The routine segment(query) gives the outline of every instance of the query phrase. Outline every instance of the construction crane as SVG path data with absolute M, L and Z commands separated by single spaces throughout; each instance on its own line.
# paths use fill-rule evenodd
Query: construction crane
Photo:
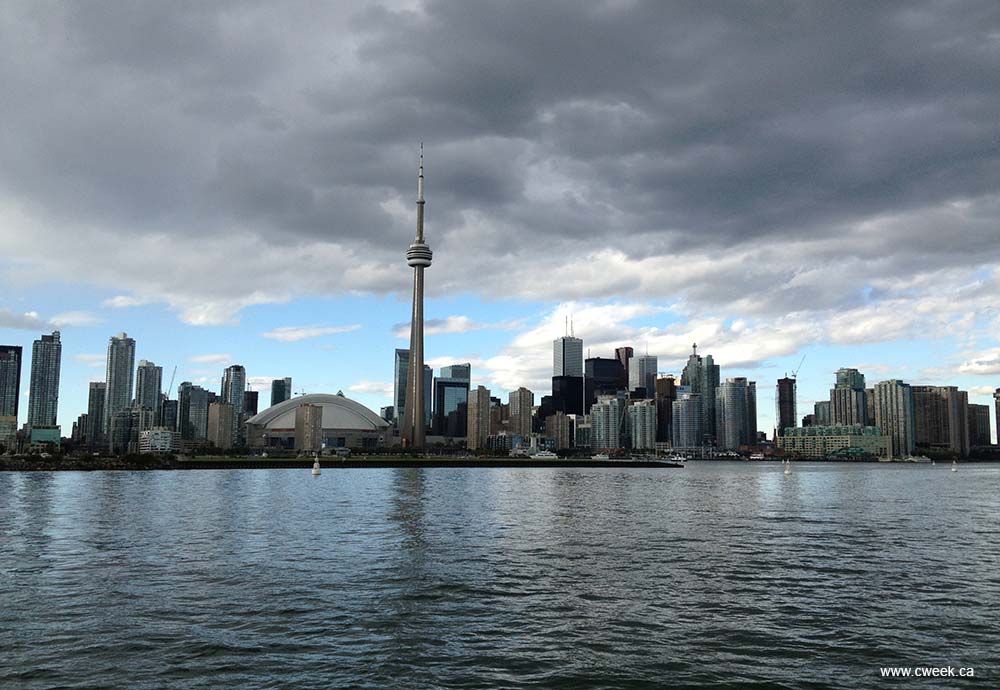
M 170 399 L 170 393 L 172 389 L 176 374 L 177 369 L 177 365 L 175 365 L 171 376 L 170 382 L 166 390 L 166 399 Z
M 801 359 L 798 365 L 792 372 L 790 378 L 797 379 L 797 374 L 801 367 L 806 357 L 805 353 Z M 787 372 L 785 377 L 788 378 Z

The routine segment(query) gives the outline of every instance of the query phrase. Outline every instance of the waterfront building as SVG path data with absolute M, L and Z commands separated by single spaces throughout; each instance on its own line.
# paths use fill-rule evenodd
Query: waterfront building
M 179 385 L 178 396 L 178 427 L 184 441 L 196 442 L 208 440 L 208 413 L 213 394 L 209 391 L 190 382 L 184 382 Z
M 917 447 L 954 451 L 961 457 L 967 456 L 969 451 L 968 397 L 967 391 L 960 391 L 956 386 L 912 386 L 915 428 L 915 438 Z
M 509 431 L 512 436 L 519 436 L 525 439 L 530 437 L 532 429 L 532 412 L 534 405 L 534 393 L 525 387 L 521 387 L 509 394 L 509 402 L 510 416 Z
M 596 450 L 604 451 L 617 449 L 622 447 L 621 439 L 622 435 L 623 411 L 626 401 L 617 396 L 605 395 L 598 397 L 597 401 L 591 408 L 590 416 L 591 428 L 591 447 Z
M 584 377 L 583 358 L 583 340 L 568 334 L 553 340 L 553 377 Z
M 806 427 L 815 425 L 816 419 L 814 412 L 803 416 L 801 426 Z
M 244 392 L 244 400 L 243 407 L 245 416 L 248 418 L 259 413 L 259 392 L 257 391 L 248 390 Z
M 630 447 L 635 450 L 652 450 L 656 449 L 657 417 L 657 408 L 655 400 L 642 400 L 630 404 L 627 411 L 628 431 L 630 442 Z
M 117 411 L 111 417 L 107 433 L 109 450 L 112 455 L 134 454 L 139 452 L 139 438 L 141 431 L 153 428 L 153 412 L 141 407 L 128 407 Z
M 422 144 L 418 176 L 417 221 L 414 242 L 409 246 L 406 256 L 408 266 L 413 267 L 413 302 L 410 335 L 410 348 L 406 382 L 406 392 L 403 406 L 405 411 L 400 428 L 403 445 L 422 449 L 425 444 L 425 434 L 429 419 L 425 412 L 427 405 L 425 397 L 429 393 L 424 374 L 424 317 L 423 313 L 424 291 L 424 271 L 432 264 L 432 251 L 424 239 L 424 178 Z
M 109 340 L 106 363 L 106 398 L 104 408 L 104 432 L 108 431 L 111 418 L 117 411 L 131 407 L 135 358 L 135 340 L 127 336 L 126 332 L 121 332 L 116 336 L 112 336 Z
M 158 414 L 162 397 L 162 367 L 144 359 L 139 362 L 136 372 L 135 405 L 145 408 Z
M 697 354 L 697 343 L 692 345 L 692 352 L 682 372 L 681 385 L 689 387 L 692 393 L 700 396 L 700 405 L 702 417 L 700 425 L 703 438 L 698 445 L 713 445 L 717 442 L 716 435 L 717 423 L 716 416 L 717 412 L 715 402 L 718 388 L 720 384 L 720 367 L 714 363 L 714 359 L 711 355 L 701 356 Z
M 787 376 L 777 380 L 776 391 L 776 427 L 775 436 L 780 435 L 784 429 L 797 426 L 797 385 L 796 378 Z
M 52 335 L 42 335 L 33 342 L 27 422 L 29 428 L 40 427 L 55 427 L 57 423 L 59 388 L 62 349 L 59 331 L 53 331 Z
M 658 364 L 656 356 L 646 355 L 633 356 L 629 364 L 629 391 L 639 393 L 644 399 L 654 399 Z
M 580 416 L 575 416 L 574 425 L 574 447 L 582 449 L 592 447 L 592 428 L 590 415 L 584 415 Z
M 16 422 L 19 411 L 19 402 L 22 361 L 23 354 L 21 346 L 9 345 L 0 345 L 0 417 L 14 417 Z
M 467 448 L 471 450 L 486 448 L 486 440 L 490 435 L 490 422 L 491 398 L 489 390 L 480 384 L 474 391 L 470 391 L 468 402 L 467 439 Z
M 634 353 L 633 347 L 628 346 L 624 346 L 615 349 L 615 357 L 622 366 L 621 381 L 615 390 L 608 393 L 609 395 L 613 395 L 619 390 L 627 390 L 630 379 L 629 363 Z
M 18 421 L 16 416 L 0 415 L 0 453 L 14 450 L 16 446 Z
M 178 453 L 181 449 L 181 442 L 180 433 L 165 427 L 159 426 L 152 429 L 140 431 L 138 442 L 138 453 L 143 454 L 166 453 Z
M 295 450 L 305 452 L 318 452 L 322 447 L 322 421 L 323 409 L 322 405 L 306 404 L 300 404 L 295 409 Z
M 787 433 L 777 439 L 778 448 L 805 457 L 817 458 L 840 457 L 846 458 L 870 456 L 875 457 L 884 457 L 888 455 L 889 442 L 886 436 L 877 427 L 857 425 L 836 425 L 832 426 L 814 426 L 787 429 Z
M 672 409 L 672 447 L 677 448 L 696 448 L 702 446 L 704 438 L 702 430 L 702 404 L 701 397 L 698 393 L 678 392 L 678 399 L 673 402 Z
M 716 441 L 719 448 L 732 449 L 755 444 L 757 435 L 756 422 L 756 395 L 755 384 L 742 377 L 729 378 L 717 388 L 716 395 Z
M 241 447 L 246 445 L 244 423 L 246 419 L 244 406 L 245 400 L 244 395 L 247 383 L 245 368 L 241 365 L 235 364 L 228 367 L 224 370 L 221 386 L 220 402 L 231 406 L 231 414 L 230 419 L 232 430 L 229 440 L 231 446 Z M 209 424 L 211 429 L 211 418 Z
M 236 413 L 232 404 L 228 402 L 214 402 L 209 405 L 208 412 L 208 441 L 218 450 L 230 450 L 234 445 L 234 431 L 235 427 L 234 420 Z
M 284 377 L 286 378 L 272 380 L 271 387 L 271 400 L 270 405 L 273 406 L 290 399 L 292 396 L 292 377 Z
M 555 449 L 568 449 L 572 447 L 573 433 L 573 429 L 570 416 L 560 411 L 558 411 L 545 419 L 545 436 L 552 440 Z
M 395 420 L 400 421 L 406 419 L 405 408 L 406 385 L 409 378 L 410 350 L 404 349 L 395 349 L 394 379 L 394 399 L 396 406 Z M 433 419 L 433 370 L 428 366 L 424 364 L 423 369 L 424 374 L 422 388 L 424 401 L 423 412 L 427 426 L 431 426 Z
M 246 426 L 249 446 L 253 448 L 280 448 L 291 450 L 296 448 L 297 408 L 305 405 L 321 407 L 321 444 L 329 448 L 345 447 L 349 448 L 370 449 L 384 446 L 389 435 L 389 425 L 387 421 L 363 405 L 340 394 L 309 394 L 296 397 L 266 409 L 248 420 Z
M 887 454 L 891 457 L 905 457 L 912 454 L 915 446 L 915 427 L 913 399 L 911 386 L 901 381 L 894 379 L 880 382 L 873 387 L 871 397 L 873 412 L 874 426 L 879 428 L 887 440 Z
M 96 381 L 89 383 L 87 415 L 88 419 L 88 427 L 84 433 L 86 443 L 93 447 L 104 446 L 106 441 L 105 434 L 105 416 L 104 407 L 106 403 L 106 382 Z
M 814 405 L 814 425 L 823 426 L 828 426 L 832 424 L 831 402 L 828 400 L 824 401 L 817 401 Z
M 677 397 L 677 383 L 673 375 L 657 378 L 655 386 L 655 395 L 657 426 L 656 441 L 660 443 L 670 443 L 672 438 L 672 406 Z
M 830 392 L 831 424 L 835 426 L 863 425 L 867 424 L 867 406 L 865 388 L 865 378 L 857 369 L 849 368 L 837 369 L 835 387 Z
M 969 447 L 986 446 L 990 445 L 991 440 L 989 412 L 989 405 L 969 404 L 967 413 L 969 430 Z

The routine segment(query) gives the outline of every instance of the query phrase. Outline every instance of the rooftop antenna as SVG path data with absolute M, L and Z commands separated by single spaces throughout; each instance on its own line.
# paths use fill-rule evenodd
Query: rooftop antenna
M 569 324 L 570 322 L 570 335 L 571 337 L 575 337 L 575 335 L 572 316 L 571 314 Z
M 564 336 L 568 335 L 569 331 L 569 319 L 568 315 L 564 317 Z

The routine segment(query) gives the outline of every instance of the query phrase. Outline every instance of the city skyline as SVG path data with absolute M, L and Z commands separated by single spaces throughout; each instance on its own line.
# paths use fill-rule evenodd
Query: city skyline
M 19 419 L 25 421 L 30 346 L 39 335 L 60 330 L 64 347 L 57 421 L 66 429 L 87 406 L 89 381 L 102 380 L 108 337 L 122 330 L 137 340 L 136 360 L 145 359 L 184 380 L 216 390 L 221 369 L 241 363 L 259 391 L 276 378 L 292 377 L 296 391 L 345 392 L 375 410 L 390 403 L 392 350 L 407 348 L 411 281 L 400 268 L 400 254 L 413 238 L 412 174 L 415 146 L 425 140 L 433 161 L 434 199 L 427 226 L 436 254 L 425 297 L 426 361 L 434 368 L 461 361 L 473 364 L 473 382 L 503 396 L 521 386 L 544 395 L 553 363 L 548 348 L 571 314 L 586 351 L 608 358 L 618 345 L 657 357 L 658 371 L 680 375 L 692 341 L 714 355 L 723 375 L 758 381 L 758 428 L 774 428 L 774 382 L 799 366 L 797 418 L 829 394 L 831 371 L 855 367 L 869 380 L 960 386 L 975 404 L 990 404 L 1000 374 L 997 140 L 991 74 L 989 4 L 833 7 L 757 8 L 743 17 L 707 6 L 674 13 L 665 4 L 613 3 L 586 12 L 573 5 L 461 8 L 446 3 L 359 5 L 286 12 L 276 23 L 273 9 L 94 5 L 41 12 L 31 3 L 12 3 L 0 30 L 9 93 L 0 116 L 14 136 L 0 145 L 8 165 L 1 177 L 0 343 L 24 348 Z M 137 26 L 151 33 L 140 51 L 127 40 Z M 223 29 L 240 20 L 238 36 Z

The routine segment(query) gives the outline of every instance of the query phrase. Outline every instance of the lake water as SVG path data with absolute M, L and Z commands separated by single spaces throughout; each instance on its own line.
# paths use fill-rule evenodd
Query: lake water
M 429 469 L 327 470 L 316 479 L 307 470 L 51 473 L 0 473 L 0 688 L 142 688 L 434 688 L 875 687 L 882 666 L 974 667 L 974 680 L 896 680 L 903 687 L 1000 687 L 1000 465 L 963 465 L 953 474 L 947 466 L 797 464 L 788 478 L 771 463 L 689 463 L 685 469 Z

